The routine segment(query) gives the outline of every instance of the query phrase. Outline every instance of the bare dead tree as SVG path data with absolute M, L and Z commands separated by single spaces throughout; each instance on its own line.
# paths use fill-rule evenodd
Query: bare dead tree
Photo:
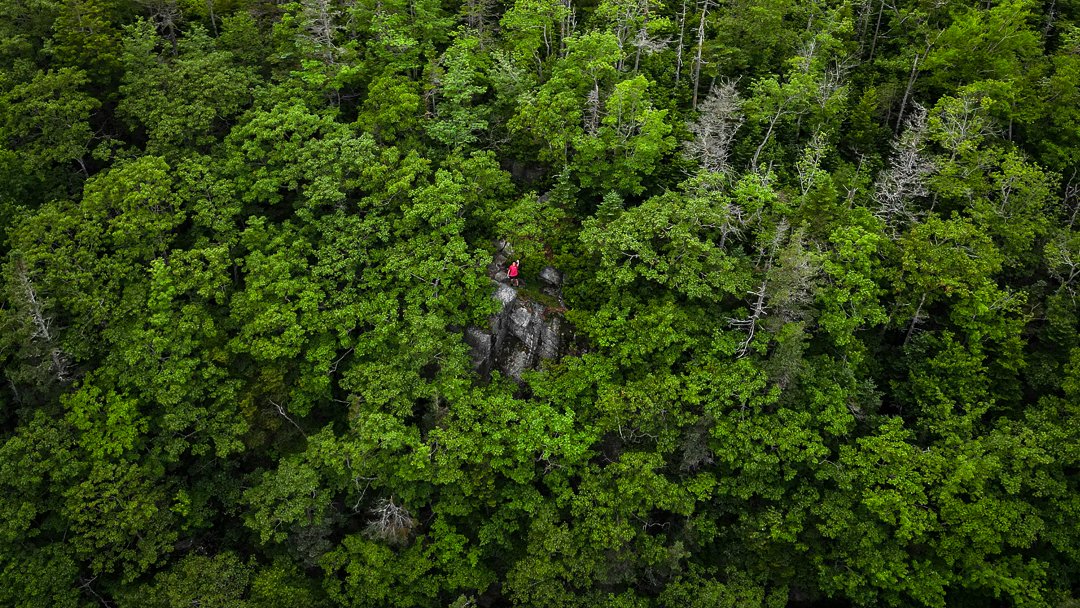
M 205 0 L 209 17 L 211 21 L 212 31 L 214 37 L 217 37 L 219 34 L 217 23 L 217 18 L 213 0 Z
M 1073 226 L 1080 211 L 1080 181 L 1077 181 L 1078 174 L 1080 174 L 1080 169 L 1074 169 L 1070 178 L 1063 190 L 1062 203 L 1065 209 L 1069 210 L 1069 228 Z
M 698 103 L 698 96 L 700 88 L 700 76 L 705 38 L 706 30 L 705 26 L 709 8 L 711 8 L 711 0 L 702 0 L 701 5 L 701 9 L 698 27 L 698 35 L 696 55 L 694 59 L 692 109 L 696 111 Z
M 632 43 L 636 48 L 636 53 L 633 71 L 637 72 L 639 68 L 640 59 L 642 55 L 651 55 L 665 50 L 671 42 L 671 37 L 661 39 L 652 37 L 644 25 L 638 32 Z
M 926 44 L 926 48 L 922 54 L 916 53 L 912 66 L 908 81 L 898 114 L 896 132 L 899 133 L 904 124 L 903 120 L 905 115 L 907 104 L 912 92 L 915 83 L 919 74 L 918 67 L 919 62 L 926 59 L 928 57 L 933 46 L 941 36 L 944 30 L 941 30 L 933 40 L 927 39 Z
M 859 34 L 858 38 L 859 44 L 859 50 L 858 55 L 861 59 L 865 53 L 867 31 L 873 10 L 872 4 L 872 0 L 861 0 L 857 3 L 856 20 L 859 25 Z
M 921 297 L 920 301 L 914 314 L 912 317 L 908 330 L 902 345 L 906 346 L 918 325 L 919 325 L 927 318 L 922 314 L 924 305 L 928 294 L 924 292 Z
M 791 106 L 796 100 L 798 96 L 798 92 L 789 92 L 777 103 L 775 112 L 770 120 L 769 125 L 762 140 L 756 149 L 750 164 L 751 169 L 756 169 L 758 164 L 758 160 L 762 152 L 769 141 L 776 126 L 782 116 L 792 113 Z
M 1061 233 L 1047 244 L 1045 252 L 1046 261 L 1049 273 L 1059 284 L 1059 289 L 1064 289 L 1075 298 L 1076 292 L 1075 285 L 1080 276 L 1080 236 L 1073 235 L 1070 230 Z
M 913 113 L 910 117 L 904 132 L 892 145 L 894 153 L 887 168 L 881 172 L 876 183 L 873 198 L 877 206 L 874 213 L 895 231 L 902 224 L 916 219 L 918 213 L 910 206 L 914 199 L 926 196 L 930 193 L 925 180 L 936 170 L 934 164 L 923 155 L 923 148 L 927 127 L 927 110 L 918 104 L 914 104 Z
M 726 212 L 723 217 L 723 220 L 717 227 L 721 234 L 721 238 L 718 246 L 721 250 L 725 248 L 729 237 L 740 237 L 745 227 L 749 224 L 751 219 L 745 212 L 743 208 L 734 203 L 728 203 L 725 207 Z M 759 211 L 753 214 L 755 220 L 760 213 Z
M 856 170 L 855 177 L 850 184 L 844 185 L 845 193 L 845 198 L 848 210 L 852 208 L 856 197 L 860 189 L 858 185 L 861 183 L 861 179 L 865 164 L 865 155 L 860 153 L 858 155 L 859 161 Z
M 338 22 L 342 11 L 335 6 L 333 0 L 304 0 L 302 12 L 305 33 L 308 39 L 317 49 L 318 56 L 329 65 L 335 65 L 339 50 L 335 42 L 336 33 L 343 28 Z
M 642 18 L 640 26 L 632 42 L 636 49 L 633 72 L 637 72 L 639 68 L 641 56 L 654 54 L 663 50 L 672 42 L 670 37 L 662 39 L 652 37 L 649 32 L 650 12 L 650 2 L 653 0 L 640 0 L 640 4 L 642 8 Z
M 815 36 L 804 41 L 797 52 L 796 57 L 798 61 L 798 67 L 799 71 L 805 74 L 810 72 L 819 42 Z
M 882 21 L 882 19 L 886 5 L 885 0 L 881 0 L 879 4 L 875 28 L 868 59 L 868 63 L 872 63 L 877 45 L 879 37 Z
M 676 51 L 676 71 L 675 84 L 678 85 L 681 79 L 681 72 L 683 65 L 683 56 L 685 33 L 687 6 L 687 0 L 682 0 L 681 9 L 678 20 L 679 24 L 679 33 Z
M 1045 15 L 1044 23 L 1042 31 L 1044 37 L 1048 37 L 1054 28 L 1054 25 L 1059 13 L 1056 7 L 1056 0 L 1051 0 L 1050 7 L 1046 10 Z
M 288 415 L 284 407 L 280 404 L 270 399 L 267 400 L 276 408 L 277 413 L 290 423 L 306 438 L 307 436 L 303 429 Z
M 566 58 L 567 49 L 566 40 L 573 35 L 576 30 L 576 12 L 572 0 L 562 0 L 562 15 L 560 21 L 560 57 Z
M 637 31 L 631 43 L 636 47 L 634 66 L 633 71 L 638 72 L 643 47 L 650 44 L 650 38 L 648 30 L 648 26 L 650 14 L 649 9 L 649 4 L 650 0 L 639 0 L 639 4 L 642 9 L 641 22 Z
M 711 172 L 725 173 L 731 168 L 728 162 L 734 137 L 744 120 L 741 110 L 742 102 L 734 81 L 722 81 L 719 85 L 713 86 L 701 107 L 701 112 L 697 120 L 688 126 L 695 137 L 686 144 L 687 153 L 700 163 L 702 167 Z
M 815 132 L 799 161 L 797 161 L 796 166 L 799 178 L 801 196 L 805 197 L 817 182 L 822 173 L 821 163 L 828 152 L 828 135 L 820 132 Z
M 1012 218 L 1012 204 L 1017 189 L 1021 184 L 1023 178 L 1015 173 L 1010 172 L 996 180 L 1000 197 L 995 213 L 1003 219 L 1008 220 Z
M 729 238 L 740 238 L 747 228 L 761 219 L 762 210 L 759 208 L 752 213 L 748 213 L 740 204 L 722 195 L 726 182 L 719 174 L 714 173 L 698 176 L 703 178 L 689 186 L 687 193 L 693 196 L 705 198 L 711 198 L 720 194 L 716 201 L 718 208 L 717 213 L 708 220 L 698 218 L 697 225 L 701 229 L 718 231 L 720 235 L 719 248 L 724 249 Z
M 92 585 L 100 575 L 98 575 L 85 581 L 84 580 L 78 589 L 84 590 L 92 596 L 105 608 L 112 608 L 112 604 L 109 602 L 96 591 L 93 589 Z
M 758 265 L 764 260 L 764 277 L 759 286 L 747 293 L 752 297 L 750 303 L 750 314 L 745 318 L 727 318 L 728 323 L 734 328 L 746 332 L 746 337 L 740 344 L 736 351 L 736 355 L 739 359 L 749 353 L 749 349 L 760 323 L 766 316 L 768 312 L 767 302 L 770 274 L 775 256 L 789 228 L 787 221 L 783 218 L 776 227 L 771 241 L 763 246 L 759 252 Z
M 34 286 L 29 271 L 22 259 L 17 259 L 14 264 L 15 279 L 32 328 L 33 328 L 27 339 L 31 342 L 39 342 L 43 344 L 50 360 L 52 372 L 58 382 L 65 383 L 71 378 L 67 356 L 57 344 L 56 336 L 52 329 L 52 318 L 46 314 L 45 307 Z
M 787 113 L 786 108 L 787 103 L 786 101 L 779 106 L 776 112 L 771 120 L 765 136 L 755 151 L 755 153 L 751 161 L 751 168 L 756 167 L 761 153 L 769 140 L 777 122 L 783 114 Z
M 392 496 L 388 498 L 380 499 L 370 511 L 372 517 L 366 529 L 367 534 L 373 538 L 392 544 L 405 544 L 417 522 L 404 506 L 396 504 Z
M 591 137 L 597 133 L 601 116 L 601 101 L 598 81 L 596 81 L 593 88 L 590 90 L 586 100 L 586 107 L 584 125 L 585 130 Z
M 138 3 L 144 7 L 150 15 L 151 21 L 162 34 L 171 42 L 173 55 L 178 53 L 178 42 L 177 33 L 183 18 L 182 11 L 176 0 L 138 0 Z
M 856 64 L 851 56 L 841 60 L 833 61 L 824 71 L 821 78 L 817 83 L 816 100 L 821 109 L 825 110 L 829 102 L 836 97 L 838 93 L 844 92 L 848 74 Z
M 631 23 L 636 15 L 640 3 L 636 0 L 622 0 L 604 5 L 610 9 L 615 9 L 614 14 L 608 13 L 608 17 L 613 21 L 613 31 L 620 53 L 616 65 L 616 70 L 622 71 L 626 54 L 624 50 L 631 33 Z
M 493 0 L 467 0 L 464 7 L 465 17 L 465 21 L 468 28 L 476 33 L 482 44 L 489 29 L 489 25 L 495 16 L 495 9 Z
M 728 322 L 732 327 L 746 332 L 746 336 L 736 351 L 736 357 L 740 358 L 748 354 L 750 345 L 755 337 L 759 321 L 767 315 L 767 308 L 765 301 L 768 282 L 766 278 L 756 289 L 750 291 L 749 295 L 754 296 L 749 316 L 743 319 L 729 318 Z

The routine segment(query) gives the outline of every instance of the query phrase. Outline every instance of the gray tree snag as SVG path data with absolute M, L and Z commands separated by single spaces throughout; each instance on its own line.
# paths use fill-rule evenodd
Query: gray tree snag
M 926 47 L 924 51 L 921 55 L 916 52 L 907 84 L 901 103 L 897 120 L 896 132 L 899 133 L 901 129 L 904 125 L 903 120 L 905 116 L 907 105 L 912 93 L 913 88 L 919 74 L 918 67 L 919 62 L 926 59 L 929 55 L 931 50 L 943 31 L 939 31 L 936 37 L 932 40 L 927 39 Z
M 601 119 L 601 105 L 602 105 L 598 81 L 594 79 L 594 86 L 590 90 L 586 100 L 586 105 L 584 115 L 584 129 L 589 136 L 595 136 L 598 131 Z
M 681 80 L 681 73 L 683 65 L 683 57 L 685 34 L 686 17 L 687 9 L 687 0 L 682 0 L 681 9 L 679 16 L 679 33 L 676 51 L 676 68 L 675 85 L 679 84 Z
M 31 329 L 28 339 L 29 343 L 39 343 L 43 346 L 49 360 L 51 372 L 59 383 L 66 383 L 70 378 L 69 365 L 66 355 L 57 344 L 56 336 L 52 328 L 52 318 L 45 313 L 45 307 L 34 286 L 28 270 L 22 260 L 16 260 L 14 264 L 15 278 L 19 296 L 26 310 Z
M 170 41 L 173 55 L 178 55 L 178 30 L 183 18 L 182 11 L 178 3 L 174 0 L 138 0 L 139 4 L 145 8 L 151 17 L 151 21 L 162 34 Z
M 332 0 L 306 0 L 303 4 L 303 14 L 305 30 L 310 41 L 318 50 L 318 55 L 326 65 L 335 65 L 339 51 L 335 43 L 335 36 L 341 27 L 337 22 L 341 11 L 334 5 Z
M 694 61 L 693 74 L 693 88 L 692 109 L 697 110 L 701 68 L 702 64 L 703 49 L 706 33 L 705 28 L 708 11 L 711 6 L 710 0 L 702 0 L 698 29 L 697 49 Z
M 686 144 L 687 153 L 701 164 L 704 169 L 716 173 L 727 173 L 730 168 L 729 160 L 735 134 L 744 122 L 744 117 L 741 111 L 742 100 L 733 81 L 724 81 L 713 87 L 701 106 L 701 112 L 697 120 L 690 124 L 689 128 L 695 137 Z
M 746 332 L 746 337 L 740 344 L 736 351 L 736 357 L 740 358 L 749 354 L 751 345 L 760 323 L 768 313 L 769 284 L 772 277 L 773 262 L 789 229 L 789 223 L 783 218 L 775 228 L 771 241 L 761 246 L 757 263 L 760 267 L 764 263 L 762 270 L 764 276 L 757 288 L 750 291 L 748 295 L 752 296 L 750 303 L 750 312 L 746 318 L 727 318 L 728 323 L 734 328 Z
M 874 214 L 885 222 L 886 226 L 896 232 L 901 225 L 917 218 L 917 212 L 912 206 L 914 199 L 927 196 L 929 192 L 926 181 L 935 170 L 935 165 L 922 154 L 927 128 L 927 110 L 919 104 L 914 104 L 912 114 L 909 119 L 904 133 L 892 143 L 893 153 L 889 166 L 879 174 L 873 197 L 876 207 Z
M 396 504 L 392 497 L 379 500 L 370 511 L 372 517 L 366 529 L 369 536 L 387 543 L 399 545 L 406 543 L 417 522 L 404 506 Z

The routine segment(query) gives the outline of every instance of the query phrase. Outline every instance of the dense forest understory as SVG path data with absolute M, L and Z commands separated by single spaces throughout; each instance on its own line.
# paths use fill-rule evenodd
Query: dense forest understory
M 18 607 L 417 607 L 1080 606 L 1080 127 L 1080 0 L 299 0 L 0 0 L 0 605 Z M 516 379 L 475 374 L 462 328 L 485 325 L 498 306 L 487 271 L 499 239 L 511 242 L 528 284 L 548 264 L 564 272 L 565 321 L 575 327 L 575 348 Z

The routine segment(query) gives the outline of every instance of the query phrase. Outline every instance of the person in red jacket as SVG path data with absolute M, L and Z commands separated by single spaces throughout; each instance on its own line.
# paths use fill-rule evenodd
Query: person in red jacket
M 519 271 L 520 261 L 516 259 L 509 267 L 507 274 L 507 276 L 513 286 L 519 286 Z

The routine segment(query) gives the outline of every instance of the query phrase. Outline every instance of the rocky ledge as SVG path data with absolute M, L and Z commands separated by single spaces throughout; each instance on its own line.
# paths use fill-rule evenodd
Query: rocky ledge
M 551 266 L 543 268 L 537 276 L 541 293 L 552 300 L 546 304 L 510 285 L 505 276 L 508 259 L 513 255 L 509 244 L 500 242 L 494 259 L 488 270 L 495 286 L 494 298 L 502 305 L 500 311 L 491 316 L 489 329 L 472 326 L 465 330 L 465 340 L 472 348 L 471 356 L 475 370 L 484 377 L 488 377 L 493 369 L 520 382 L 522 373 L 538 367 L 541 361 L 561 357 L 570 341 L 570 327 L 561 314 L 563 309 L 561 291 L 563 275 Z

